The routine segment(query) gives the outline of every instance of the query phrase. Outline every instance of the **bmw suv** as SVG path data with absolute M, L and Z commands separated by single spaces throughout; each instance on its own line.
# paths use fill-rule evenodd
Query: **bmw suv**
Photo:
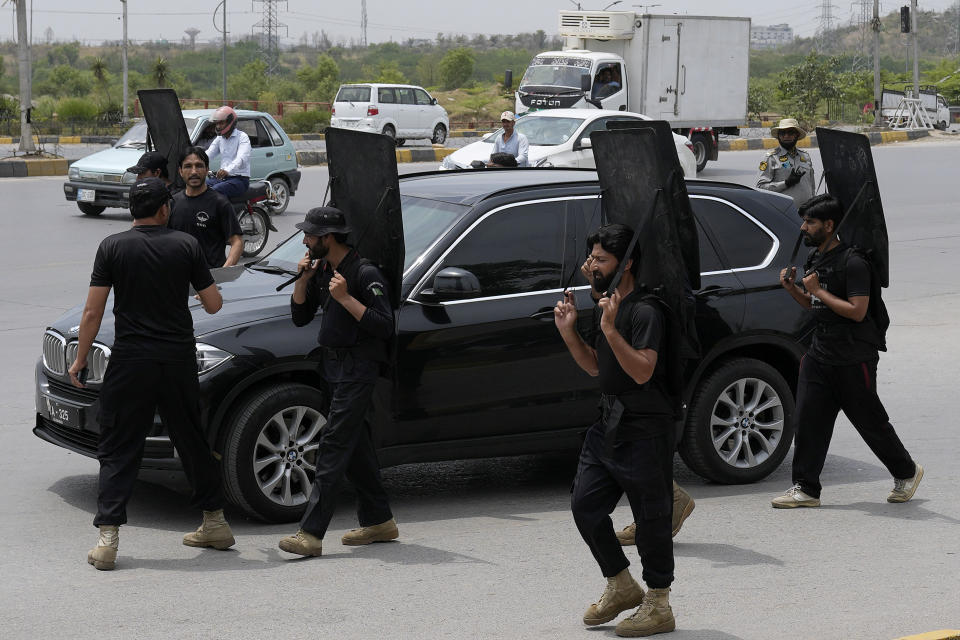
M 406 252 L 392 376 L 381 379 L 375 402 L 375 437 L 382 465 L 578 449 L 581 431 L 596 418 L 597 386 L 570 358 L 554 326 L 552 309 L 568 282 L 575 293 L 585 330 L 593 303 L 580 271 L 586 235 L 600 223 L 599 183 L 593 170 L 516 170 L 412 174 L 400 178 Z M 762 479 L 780 464 L 792 443 L 795 378 L 809 324 L 798 305 L 790 304 L 778 283 L 778 269 L 785 264 L 800 223 L 790 198 L 733 184 L 687 181 L 699 235 L 702 287 L 695 292 L 701 356 L 686 371 L 685 418 L 677 425 L 680 454 L 694 472 L 717 482 L 742 483 Z M 303 512 L 311 488 L 319 436 L 326 424 L 327 396 L 317 369 L 317 321 L 299 329 L 290 320 L 289 292 L 276 293 L 276 286 L 294 272 L 304 250 L 298 233 L 257 263 L 218 272 L 225 306 L 212 317 L 193 306 L 203 421 L 212 447 L 220 455 L 228 499 L 251 515 L 269 521 L 293 521 Z M 51 323 L 42 337 L 42 355 L 36 366 L 36 436 L 92 458 L 96 454 L 98 396 L 113 340 L 113 322 L 106 317 L 91 354 L 88 389 L 71 388 L 66 372 L 75 356 L 81 306 Z M 175 468 L 180 462 L 158 419 L 145 447 L 144 467 Z

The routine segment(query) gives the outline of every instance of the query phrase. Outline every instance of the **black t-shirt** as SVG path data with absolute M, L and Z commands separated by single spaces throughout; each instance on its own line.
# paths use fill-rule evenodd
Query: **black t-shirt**
M 199 196 L 188 196 L 184 190 L 173 195 L 173 205 L 169 221 L 169 227 L 192 235 L 199 241 L 208 266 L 212 268 L 222 267 L 226 260 L 225 247 L 230 237 L 242 234 L 237 218 L 229 202 L 224 196 L 209 187 Z
M 811 296 L 811 311 L 817 323 L 808 354 L 816 360 L 825 364 L 844 365 L 878 360 L 878 353 L 875 345 L 857 337 L 857 323 L 833 312 L 817 296 Z M 815 249 L 807 259 L 807 270 L 814 265 L 822 288 L 844 301 L 856 296 L 869 296 L 871 292 L 871 269 L 866 260 L 857 252 L 848 252 L 848 246 L 841 243 L 822 256 Z M 846 266 L 844 270 L 839 262 L 846 257 Z M 868 314 L 862 322 L 873 322 Z
M 600 328 L 601 311 L 599 306 L 595 309 L 593 326 L 594 336 L 593 342 L 597 355 L 601 392 L 606 395 L 615 396 L 624 404 L 624 410 L 618 430 L 618 440 L 658 435 L 672 427 L 673 408 L 665 389 L 665 359 L 661 356 L 661 346 L 665 336 L 665 322 L 662 312 L 654 304 L 641 300 L 643 293 L 635 291 L 622 300 L 616 323 L 618 331 L 633 348 L 638 350 L 649 349 L 659 353 L 653 376 L 644 385 L 638 385 L 622 368 Z
M 192 319 L 188 306 L 189 286 L 200 292 L 214 283 L 197 241 L 187 234 L 155 225 L 141 225 L 105 238 L 98 248 L 91 277 L 91 286 L 112 287 L 114 296 L 115 338 L 111 360 L 135 360 L 178 361 L 195 359 L 195 342 Z

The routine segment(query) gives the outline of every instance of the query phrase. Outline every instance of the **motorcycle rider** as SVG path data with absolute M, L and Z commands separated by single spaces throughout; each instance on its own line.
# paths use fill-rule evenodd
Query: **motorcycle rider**
M 235 110 L 228 106 L 223 106 L 215 111 L 211 119 L 218 135 L 214 139 L 207 150 L 207 155 L 210 161 L 222 155 L 221 165 L 215 176 L 207 179 L 207 185 L 228 198 L 241 196 L 249 189 L 251 145 L 248 135 L 237 127 L 238 120 Z

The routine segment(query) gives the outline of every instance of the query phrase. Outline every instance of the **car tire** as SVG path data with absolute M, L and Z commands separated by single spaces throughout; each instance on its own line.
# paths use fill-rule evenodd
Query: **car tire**
M 80 210 L 84 215 L 91 216 L 98 216 L 105 211 L 106 207 L 102 206 L 95 205 L 83 202 L 78 202 L 77 205 Z
M 936 128 L 942 131 L 945 131 L 948 127 L 948 125 L 946 121 L 940 121 L 937 126 Z
M 317 388 L 297 383 L 282 383 L 260 388 L 231 416 L 224 442 L 222 470 L 226 497 L 251 517 L 270 522 L 293 522 L 302 518 L 312 487 L 320 434 L 326 423 L 324 396 Z
M 755 482 L 767 476 L 780 465 L 790 448 L 793 437 L 794 398 L 790 387 L 782 375 L 767 363 L 751 358 L 737 358 L 724 363 L 699 382 L 690 405 L 680 446 L 680 453 L 687 466 L 706 479 L 725 484 L 735 484 Z M 758 402 L 762 410 L 754 414 Z
M 695 133 L 691 138 L 696 165 L 696 169 L 697 173 L 701 172 L 705 167 L 708 161 L 711 142 L 708 135 L 703 133 Z
M 251 211 L 243 210 L 238 217 L 238 222 L 241 228 L 243 244 L 243 257 L 255 257 L 264 249 L 268 241 L 270 229 L 270 223 L 269 216 L 265 209 L 255 206 Z
M 432 144 L 444 144 L 446 140 L 447 136 L 447 131 L 446 127 L 442 124 L 437 124 L 433 131 L 433 135 L 431 140 Z
M 394 139 L 396 142 L 396 131 L 393 126 L 388 124 L 384 126 L 381 132 L 382 134 Z
M 277 215 L 283 214 L 289 205 L 290 195 L 290 190 L 289 185 L 284 177 L 276 176 L 269 179 L 273 191 L 278 204 L 269 208 L 270 213 Z

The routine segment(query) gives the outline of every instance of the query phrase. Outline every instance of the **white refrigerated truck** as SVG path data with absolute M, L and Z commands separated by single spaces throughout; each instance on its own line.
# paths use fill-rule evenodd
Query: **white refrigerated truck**
M 746 119 L 749 64 L 750 18 L 640 14 L 628 11 L 570 11 L 560 10 L 559 34 L 564 40 L 563 50 L 544 52 L 536 55 L 525 72 L 516 93 L 516 113 L 553 108 L 615 109 L 642 113 L 656 119 L 668 120 L 676 132 L 689 137 L 694 148 L 699 172 L 709 160 L 717 159 L 719 133 L 737 134 Z

